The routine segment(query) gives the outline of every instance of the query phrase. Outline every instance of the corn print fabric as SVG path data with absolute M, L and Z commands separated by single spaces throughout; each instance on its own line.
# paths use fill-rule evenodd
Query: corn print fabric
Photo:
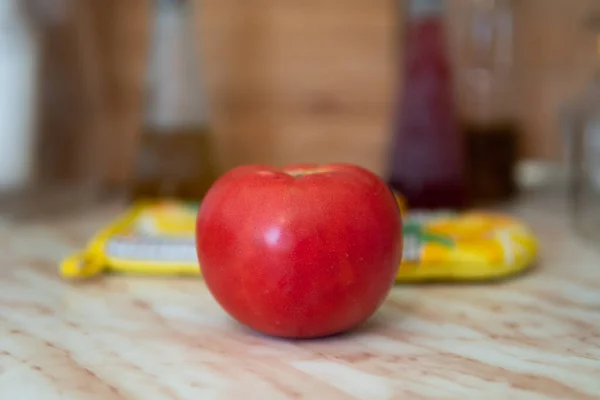
M 537 241 L 531 231 L 518 220 L 508 215 L 474 211 L 461 213 L 445 212 L 415 212 L 407 210 L 401 196 L 396 196 L 403 216 L 403 232 L 404 244 L 403 257 L 397 276 L 397 282 L 452 281 L 477 281 L 494 279 L 515 274 L 533 265 L 537 252 Z M 65 278 L 84 278 L 104 272 L 151 275 L 185 275 L 194 276 L 200 274 L 196 257 L 194 234 L 197 204 L 162 201 L 164 202 L 138 204 L 95 236 L 84 250 L 68 257 L 61 263 L 60 272 Z

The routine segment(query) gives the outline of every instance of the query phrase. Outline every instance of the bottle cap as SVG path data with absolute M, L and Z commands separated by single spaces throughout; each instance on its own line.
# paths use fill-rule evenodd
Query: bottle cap
M 409 14 L 413 17 L 424 17 L 430 15 L 438 15 L 444 12 L 444 0 L 410 0 L 409 3 L 409 9 L 408 7 Z

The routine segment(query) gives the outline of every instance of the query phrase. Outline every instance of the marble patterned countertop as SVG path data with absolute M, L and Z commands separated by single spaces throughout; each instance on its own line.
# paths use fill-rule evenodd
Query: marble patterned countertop
M 571 234 L 562 204 L 556 196 L 528 196 L 509 208 L 511 212 L 523 218 L 541 236 L 542 250 L 540 266 L 527 275 L 501 284 L 405 286 L 396 287 L 378 313 L 358 331 L 331 339 L 295 342 L 268 338 L 246 330 L 228 318 L 215 303 L 200 280 L 106 277 L 91 282 L 75 284 L 62 281 L 56 274 L 56 262 L 66 253 L 80 247 L 96 229 L 119 211 L 119 207 L 107 207 L 75 217 L 15 225 L 4 223 L 0 226 L 2 249 L 0 269 L 0 399 L 68 399 L 103 400 L 138 399 L 407 399 L 600 399 L 600 254 Z

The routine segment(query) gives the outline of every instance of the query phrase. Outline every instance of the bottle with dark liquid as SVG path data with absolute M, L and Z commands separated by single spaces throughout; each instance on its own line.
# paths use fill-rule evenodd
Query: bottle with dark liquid
M 517 115 L 518 101 L 516 90 L 516 79 L 513 62 L 513 17 L 512 0 L 470 0 L 464 4 L 467 8 L 464 14 L 466 18 L 461 25 L 464 31 L 460 41 L 459 51 L 461 55 L 458 70 L 458 90 L 461 110 L 462 128 L 466 144 L 469 185 L 469 191 L 474 205 L 490 205 L 511 199 L 517 192 L 515 169 L 518 159 L 518 147 L 521 134 L 520 122 Z
M 133 178 L 132 195 L 134 199 L 176 198 L 181 200 L 198 201 L 203 197 L 216 178 L 211 139 L 212 133 L 208 119 L 205 94 L 199 78 L 201 65 L 196 57 L 197 51 L 194 30 L 192 24 L 192 2 L 188 0 L 155 0 L 155 21 L 147 88 L 146 116 L 140 137 L 139 152 Z
M 406 28 L 404 87 L 394 138 L 389 181 L 390 186 L 404 196 L 410 208 L 417 209 L 462 209 L 468 204 L 467 184 L 465 166 L 464 145 L 456 108 L 453 87 L 453 71 L 448 56 L 444 22 L 445 0 L 408 0 Z

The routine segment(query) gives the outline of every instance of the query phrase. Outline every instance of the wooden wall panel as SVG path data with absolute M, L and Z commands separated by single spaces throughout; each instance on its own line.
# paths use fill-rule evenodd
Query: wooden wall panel
M 355 162 L 381 173 L 384 169 L 390 137 L 390 119 L 397 84 L 401 54 L 398 3 L 392 0 L 204 0 L 197 3 L 198 36 L 205 62 L 204 74 L 211 100 L 212 112 L 222 170 L 241 163 L 258 162 L 280 165 L 290 162 L 323 162 L 332 160 Z M 586 82 L 595 63 L 591 37 L 581 31 L 580 20 L 597 0 L 516 0 L 517 57 L 525 134 L 523 157 L 558 159 L 561 154 L 560 136 L 556 121 L 557 111 L 562 103 Z M 139 126 L 142 89 L 141 73 L 144 69 L 149 10 L 149 0 L 109 1 L 101 2 L 103 8 L 112 8 L 112 17 L 106 19 L 104 32 L 112 32 L 109 39 L 111 101 L 115 122 L 115 140 L 128 144 L 124 151 L 115 155 L 111 176 L 117 181 L 124 180 L 135 148 L 135 135 Z M 460 0 L 447 0 L 455 7 Z
M 136 150 L 137 137 L 142 121 L 142 113 L 144 90 L 144 83 L 149 34 L 149 19 L 152 3 L 148 0 L 94 0 L 93 14 L 100 51 L 100 57 L 105 75 L 105 87 L 104 94 L 107 98 L 108 108 L 108 119 L 105 123 L 105 141 L 108 151 L 106 163 L 107 174 L 111 185 L 121 185 L 126 182 L 131 171 L 132 163 Z
M 377 170 L 381 169 L 385 143 L 391 90 L 393 42 L 390 33 L 395 19 L 383 0 L 365 1 L 316 0 L 295 2 L 277 1 L 253 1 L 239 2 L 226 0 L 219 2 L 206 2 L 203 16 L 205 36 L 205 54 L 209 69 L 207 73 L 216 110 L 218 134 L 226 136 L 226 165 L 233 165 L 245 162 L 265 162 L 277 165 L 292 162 L 354 161 Z M 213 35 L 217 27 L 222 30 L 222 36 Z
M 521 71 L 521 88 L 524 126 L 526 134 L 523 152 L 524 156 L 553 160 L 561 159 L 563 144 L 558 121 L 559 114 L 567 101 L 582 90 L 591 77 L 594 69 L 600 65 L 595 50 L 595 37 L 581 26 L 586 13 L 595 8 L 600 9 L 600 3 L 596 0 L 579 0 L 575 1 L 553 0 L 522 0 L 517 2 L 517 24 L 519 43 L 517 55 Z

